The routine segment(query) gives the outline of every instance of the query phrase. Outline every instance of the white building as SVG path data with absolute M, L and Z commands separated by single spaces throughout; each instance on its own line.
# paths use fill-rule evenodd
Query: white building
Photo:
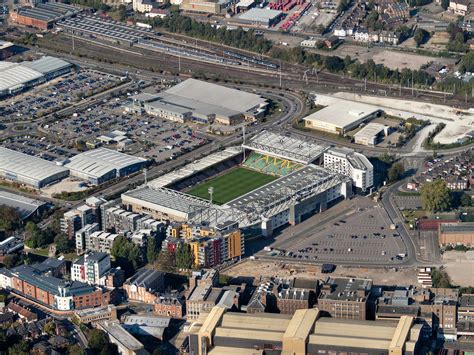
M 374 106 L 356 102 L 345 101 L 341 100 L 313 113 L 303 119 L 307 128 L 339 135 L 344 135 L 348 132 L 356 128 L 361 124 L 367 122 L 376 117 L 380 114 L 381 110 Z
M 374 182 L 374 173 L 373 166 L 365 156 L 348 148 L 332 148 L 324 153 L 324 167 L 331 171 L 343 174 L 351 178 L 356 189 L 365 192 L 373 186 Z
M 142 13 L 146 13 L 150 12 L 153 8 L 153 1 L 149 0 L 133 0 L 132 4 L 133 6 L 133 10 L 136 12 Z
M 0 271 L 0 289 L 4 289 L 11 288 L 12 282 L 12 276 L 11 272 L 7 269 L 5 268 L 1 268 Z
M 383 137 L 388 135 L 390 127 L 377 123 L 369 123 L 354 135 L 354 143 L 369 146 L 374 146 L 379 143 L 379 142 Z
M 98 285 L 102 283 L 101 280 L 107 273 L 111 267 L 110 257 L 108 254 L 100 252 L 93 252 L 84 255 L 73 263 L 71 269 L 71 280 L 76 281 L 84 282 L 89 284 Z

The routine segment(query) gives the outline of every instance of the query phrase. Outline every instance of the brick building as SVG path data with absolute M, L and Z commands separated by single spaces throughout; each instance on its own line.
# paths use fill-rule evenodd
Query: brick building
M 440 223 L 438 231 L 439 231 L 439 239 L 440 245 L 452 245 L 461 244 L 466 246 L 470 246 L 474 245 L 474 222 L 467 222 L 463 223 Z
M 364 320 L 367 319 L 367 303 L 372 287 L 372 281 L 367 279 L 345 278 L 329 278 L 321 285 L 321 291 L 318 297 L 318 309 L 334 318 L 343 318 Z
M 142 268 L 124 283 L 123 288 L 129 301 L 141 302 L 150 304 L 154 304 L 157 297 L 157 293 L 163 291 L 165 286 L 164 281 L 164 273 L 156 270 L 150 269 Z
M 185 304 L 183 299 L 178 295 L 168 294 L 163 294 L 158 297 L 155 302 L 154 307 L 154 313 L 159 316 L 162 316 L 174 318 L 182 318 L 185 313 Z

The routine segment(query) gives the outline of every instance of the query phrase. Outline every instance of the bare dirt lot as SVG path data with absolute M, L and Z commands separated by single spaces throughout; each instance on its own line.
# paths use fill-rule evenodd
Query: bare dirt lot
M 442 261 L 445 267 L 447 272 L 450 277 L 453 284 L 458 285 L 463 287 L 474 286 L 474 253 L 472 252 L 468 253 L 459 251 L 453 251 L 444 252 L 442 256 Z
M 368 278 L 373 280 L 374 284 L 398 285 L 405 286 L 417 284 L 416 274 L 415 269 L 405 269 L 394 271 L 397 269 L 363 268 L 354 268 L 338 266 L 333 274 L 321 274 L 319 266 L 307 266 L 307 265 L 272 262 L 260 260 L 248 260 L 235 265 L 221 273 L 234 277 L 242 276 L 253 277 L 258 280 L 262 276 L 266 277 L 277 276 L 284 277 L 293 276 L 301 278 L 318 279 L 326 279 L 328 276 L 335 277 L 335 276 Z
M 341 57 L 348 55 L 354 58 L 358 58 L 360 61 L 365 62 L 369 59 L 373 59 L 376 64 L 383 64 L 392 69 L 399 69 L 406 68 L 418 70 L 422 65 L 430 62 L 439 63 L 447 65 L 454 64 L 456 60 L 445 58 L 439 58 L 414 54 L 386 49 L 379 47 L 375 47 L 367 48 L 369 47 L 350 44 L 343 44 L 334 51 L 335 54 Z

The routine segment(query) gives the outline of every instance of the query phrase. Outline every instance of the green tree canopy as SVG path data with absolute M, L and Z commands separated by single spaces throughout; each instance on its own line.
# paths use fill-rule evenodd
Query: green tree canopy
M 111 250 L 111 254 L 114 258 L 116 264 L 122 268 L 127 276 L 132 275 L 142 264 L 139 247 L 127 239 L 126 237 L 119 235 L 114 241 Z
M 404 168 L 403 164 L 399 163 L 395 163 L 389 168 L 388 173 L 388 181 L 392 183 L 397 181 L 400 180 L 400 179 L 404 173 Z
M 4 205 L 0 205 L 0 230 L 4 230 L 8 232 L 14 231 L 14 230 L 18 228 L 21 222 L 21 218 L 20 214 L 18 210 L 9 206 Z
M 180 243 L 177 248 L 176 253 L 176 266 L 181 269 L 191 269 L 194 263 L 194 258 L 190 247 L 189 244 L 184 244 Z
M 147 260 L 148 263 L 154 263 L 158 257 L 160 249 L 160 245 L 159 244 L 154 236 L 149 236 L 147 242 L 147 246 L 146 250 Z
M 452 197 L 450 191 L 447 187 L 446 182 L 441 179 L 436 179 L 435 181 L 429 182 L 424 183 L 421 189 L 421 197 L 423 209 L 427 211 L 434 212 L 438 212 L 447 210 L 451 207 Z

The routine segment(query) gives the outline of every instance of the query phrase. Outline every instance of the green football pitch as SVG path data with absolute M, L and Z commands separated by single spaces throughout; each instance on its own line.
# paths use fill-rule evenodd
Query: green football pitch
M 276 177 L 244 168 L 240 167 L 231 170 L 228 172 L 197 185 L 186 192 L 191 195 L 209 200 L 208 188 L 212 186 L 214 189 L 213 198 L 213 202 L 217 204 L 224 204 L 242 195 L 268 183 L 276 179 Z

